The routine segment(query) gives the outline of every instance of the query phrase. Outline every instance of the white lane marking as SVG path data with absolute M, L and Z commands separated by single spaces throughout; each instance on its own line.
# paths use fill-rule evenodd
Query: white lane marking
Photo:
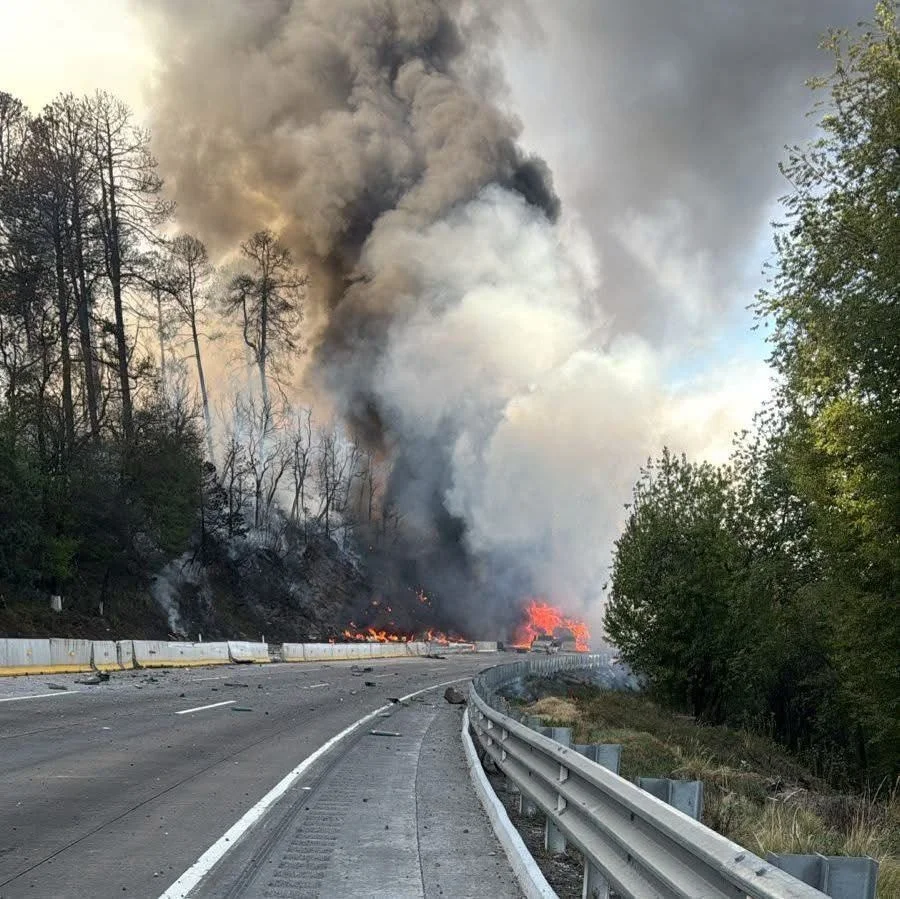
M 25 695 L 25 696 L 10 697 L 0 698 L 0 703 L 5 702 L 10 702 L 52 697 L 74 695 L 79 694 L 83 691 L 68 690 L 70 691 L 58 691 L 46 693 Z
M 245 835 L 296 782 L 311 766 L 347 737 L 392 706 L 385 705 L 366 715 L 327 741 L 289 773 L 252 807 L 158 898 L 161 899 L 185 899 L 189 894 L 222 858 Z M 409 700 L 421 694 L 470 679 L 471 675 L 421 689 L 401 698 L 401 702 Z
M 236 701 L 234 700 L 225 701 L 216 703 L 174 712 L 177 715 L 183 715 L 219 707 L 232 704 Z
M 331 684 L 325 683 L 318 683 L 316 684 L 300 686 L 299 689 L 303 689 L 308 690 L 325 687 L 327 687 Z
M 203 677 L 197 678 L 194 680 L 201 681 L 224 680 L 226 676 L 222 676 Z

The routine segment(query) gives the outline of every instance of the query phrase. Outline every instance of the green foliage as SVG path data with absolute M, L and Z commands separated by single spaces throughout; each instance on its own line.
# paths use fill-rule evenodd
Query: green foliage
M 143 571 L 186 549 L 200 518 L 201 436 L 193 420 L 158 396 L 136 412 L 134 443 L 111 440 L 84 446 L 63 468 L 47 467 L 33 446 L 0 435 L 0 577 L 6 584 L 39 588 L 48 592 L 69 592 L 103 599 L 117 582 L 139 582 Z
M 613 592 L 606 618 L 607 632 L 632 664 L 651 678 L 656 688 L 670 700 L 717 720 L 723 714 L 728 698 L 724 693 L 730 672 L 722 663 L 730 656 L 722 642 L 732 640 L 730 629 L 736 604 L 730 573 L 740 561 L 741 547 L 728 522 L 731 503 L 729 473 L 708 465 L 696 465 L 665 452 L 657 464 L 649 464 L 635 488 L 631 516 L 617 544 L 613 572 Z
M 873 778 L 895 775 L 900 767 L 900 308 L 900 42 L 894 2 L 878 2 L 874 26 L 856 38 L 836 31 L 823 42 L 836 61 L 833 74 L 812 84 L 829 95 L 819 106 L 821 135 L 810 146 L 793 148 L 782 170 L 793 188 L 784 201 L 788 219 L 775 236 L 778 261 L 770 289 L 759 294 L 757 315 L 774 322 L 772 362 L 781 379 L 777 398 L 759 421 L 757 431 L 737 444 L 730 469 L 718 469 L 665 455 L 641 474 L 626 528 L 616 547 L 607 629 L 627 660 L 650 677 L 660 696 L 711 721 L 746 722 L 770 728 L 786 743 L 816 749 L 822 758 L 852 760 L 855 771 Z
M 827 90 L 819 138 L 811 147 L 794 149 L 782 169 L 794 188 L 785 201 L 789 224 L 777 239 L 778 266 L 771 290 L 760 294 L 757 312 L 774 320 L 772 361 L 784 381 L 779 400 L 785 422 L 784 446 L 793 486 L 807 505 L 824 562 L 821 582 L 815 592 L 821 613 L 829 617 L 831 655 L 839 672 L 844 705 L 860 732 L 868 764 L 878 770 L 896 768 L 900 731 L 900 619 L 897 608 L 900 589 L 900 250 L 900 44 L 895 2 L 878 2 L 874 26 L 856 39 L 836 31 L 823 44 L 835 57 L 835 72 L 812 86 Z
M 41 558 L 45 551 L 44 535 L 41 526 L 41 505 L 42 479 L 40 473 L 30 464 L 31 460 L 15 442 L 7 416 L 0 425 L 0 577 L 10 582 L 28 585 L 40 574 Z
M 760 441 L 745 441 L 738 446 L 733 469 L 694 464 L 665 451 L 658 461 L 647 466 L 635 488 L 627 526 L 616 544 L 610 601 L 605 620 L 607 632 L 629 663 L 648 676 L 657 695 L 711 723 L 749 724 L 774 730 L 789 744 L 799 746 L 821 737 L 810 720 L 809 709 L 831 685 L 829 665 L 823 654 L 821 629 L 808 619 L 807 587 L 817 568 L 809 553 L 803 521 L 790 496 L 768 488 L 766 478 L 784 475 L 774 456 L 764 453 Z

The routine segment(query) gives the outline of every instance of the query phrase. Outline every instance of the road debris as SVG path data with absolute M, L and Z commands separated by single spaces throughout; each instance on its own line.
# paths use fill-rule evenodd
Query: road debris
M 249 684 L 242 683 L 236 682 L 226 682 L 222 685 L 225 687 L 234 688 L 249 688 Z
M 450 686 L 445 690 L 444 697 L 447 702 L 454 705 L 462 705 L 466 704 L 466 698 L 464 694 L 453 686 Z
M 53 683 L 47 683 L 46 685 L 48 689 L 55 690 L 66 691 L 70 688 L 64 685 Z
M 371 735 L 385 737 L 400 737 L 403 735 L 398 732 L 394 732 L 379 730 L 371 730 L 370 733 Z
M 375 682 L 371 681 L 365 681 L 364 684 L 367 687 L 376 687 L 377 685 Z
M 230 711 L 237 712 L 252 712 L 253 709 L 246 707 L 232 706 Z

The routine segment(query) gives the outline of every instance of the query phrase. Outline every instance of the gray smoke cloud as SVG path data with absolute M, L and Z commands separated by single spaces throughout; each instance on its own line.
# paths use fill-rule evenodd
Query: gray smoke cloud
M 462 629 L 508 624 L 527 593 L 545 593 L 571 608 L 596 608 L 614 537 L 640 460 L 683 432 L 693 399 L 671 394 L 655 346 L 673 329 L 695 326 L 721 311 L 774 192 L 777 149 L 803 102 L 802 78 L 813 71 L 816 31 L 846 19 L 846 5 L 831 1 L 788 4 L 701 3 L 686 17 L 684 4 L 565 1 L 537 6 L 465 0 L 222 0 L 214 4 L 143 0 L 140 6 L 160 45 L 161 66 L 154 101 L 156 149 L 179 209 L 180 223 L 224 252 L 262 224 L 278 228 L 310 269 L 314 286 L 309 377 L 356 430 L 393 459 L 391 492 L 405 518 L 407 570 L 455 603 L 455 624 Z M 561 215 L 546 163 L 521 150 L 522 126 L 513 107 L 523 110 L 529 140 L 560 164 L 563 190 L 581 216 Z M 511 66 L 512 94 L 495 64 L 500 48 Z
M 710 331 L 717 319 L 748 303 L 759 281 L 759 255 L 770 245 L 766 229 L 776 199 L 788 189 L 775 167 L 785 144 L 806 139 L 814 123 L 803 118 L 813 101 L 804 81 L 831 68 L 830 59 L 818 49 L 819 38 L 830 28 L 850 28 L 871 17 L 875 0 L 713 0 L 556 0 L 532 5 L 540 36 L 525 41 L 515 33 L 502 44 L 515 105 L 526 126 L 524 140 L 549 159 L 566 206 L 579 212 L 598 249 L 605 271 L 604 301 L 619 331 L 635 330 L 657 343 L 679 340 L 692 333 Z

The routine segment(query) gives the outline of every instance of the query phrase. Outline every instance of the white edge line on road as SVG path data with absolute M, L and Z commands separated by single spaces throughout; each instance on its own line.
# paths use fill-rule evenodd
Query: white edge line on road
M 467 765 L 474 788 L 491 823 L 493 830 L 509 861 L 519 885 L 527 899 L 554 899 L 557 895 L 547 881 L 508 815 L 501 801 L 496 795 L 484 771 L 469 732 L 469 716 L 468 709 L 464 712 L 461 736 Z
M 229 700 L 179 711 L 174 712 L 177 715 L 183 715 L 233 704 L 236 700 Z
M 52 697 L 72 695 L 80 694 L 83 691 L 69 690 L 64 691 L 59 691 L 37 694 L 31 694 L 23 696 L 0 698 L 0 703 Z
M 361 718 L 330 739 L 305 759 L 278 783 L 253 806 L 159 897 L 159 899 L 185 899 L 189 894 L 212 869 L 269 810 L 311 766 L 347 737 L 393 705 L 384 705 Z M 435 689 L 468 680 L 472 676 L 466 676 L 418 690 L 401 698 L 405 701 Z

